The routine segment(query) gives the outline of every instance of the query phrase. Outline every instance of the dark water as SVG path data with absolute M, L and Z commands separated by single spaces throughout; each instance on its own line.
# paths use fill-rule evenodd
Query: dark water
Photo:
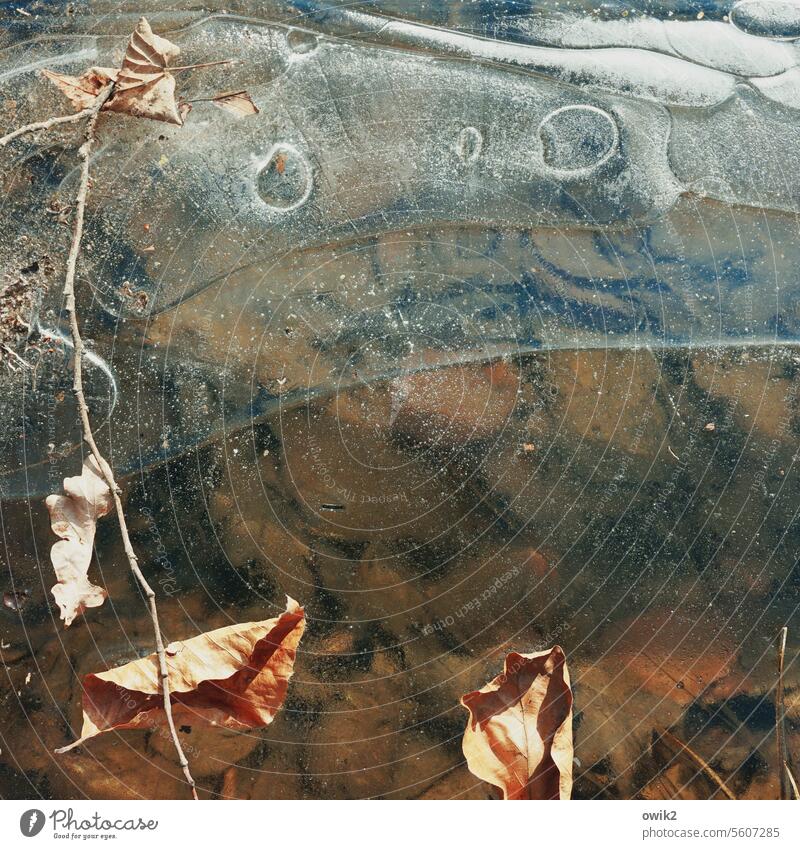
M 208 792 L 247 797 L 485 796 L 462 762 L 460 695 L 495 675 L 507 650 L 534 650 L 557 642 L 566 648 L 576 693 L 576 796 L 629 796 L 643 792 L 662 798 L 674 791 L 651 781 L 675 755 L 650 746 L 653 729 L 670 728 L 714 765 L 742 797 L 776 794 L 774 725 L 775 634 L 788 622 L 791 659 L 796 651 L 797 371 L 800 358 L 790 350 L 556 353 L 443 369 L 354 389 L 280 411 L 245 430 L 127 480 L 128 510 L 143 567 L 159 591 L 165 632 L 170 640 L 229 623 L 275 616 L 286 592 L 306 603 L 309 621 L 286 708 L 267 732 L 242 734 L 195 728 L 185 741 L 197 750 L 191 766 Z M 128 731 L 56 760 L 50 751 L 70 738 L 79 716 L 79 675 L 150 651 L 149 619 L 126 571 L 113 521 L 100 524 L 97 568 L 111 600 L 63 632 L 49 600 L 48 531 L 42 502 L 5 504 L 4 539 L 14 558 L 9 577 L 30 595 L 21 613 L 3 609 L 3 655 L 11 687 L 5 693 L 3 794 L 68 796 L 181 796 L 167 743 Z M 677 760 L 667 780 L 701 797 L 713 791 Z M 790 663 L 787 679 L 790 739 L 796 741 L 796 666 Z

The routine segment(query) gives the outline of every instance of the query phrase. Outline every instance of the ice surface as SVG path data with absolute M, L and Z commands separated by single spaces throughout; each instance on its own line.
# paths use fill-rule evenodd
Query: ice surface
M 447 29 L 349 6 L 276 3 L 257 18 L 165 12 L 160 21 L 190 63 L 234 56 L 238 64 L 181 77 L 186 99 L 246 87 L 261 113 L 238 121 L 208 103 L 197 102 L 184 128 L 116 118 L 95 152 L 82 281 L 95 309 L 86 317 L 103 368 L 97 374 L 99 395 L 134 380 L 142 391 L 167 393 L 159 416 L 122 426 L 155 459 L 210 437 L 225 422 L 241 424 L 282 402 L 400 373 L 540 349 L 794 343 L 800 333 L 795 276 L 798 254 L 794 215 L 800 211 L 798 47 L 786 39 L 786 13 L 780 40 L 747 33 L 761 8 L 737 6 L 738 23 L 653 12 L 632 18 L 545 6 L 503 21 L 508 38 L 492 38 L 486 18 L 449 20 Z M 40 83 L 39 67 L 77 73 L 89 63 L 115 64 L 132 12 L 93 27 L 36 37 L 42 22 L 18 21 L 7 48 L 3 84 L 17 121 L 63 107 L 57 94 Z M 6 228 L 30 255 L 63 253 L 64 227 L 40 211 L 54 198 L 67 205 L 77 177 L 68 134 L 51 137 L 42 150 L 23 140 L 4 156 L 13 186 L 4 205 Z M 56 285 L 42 302 L 37 333 L 66 336 Z M 24 447 L 29 479 L 52 441 L 32 425 Z M 20 445 L 8 436 L 11 476 L 22 487 Z M 32 182 L 42 189 L 38 207 L 22 189 Z
M 784 39 L 791 40 L 800 38 L 800 5 L 790 0 L 741 0 L 731 8 L 730 18 L 734 26 L 751 35 L 774 39 Z

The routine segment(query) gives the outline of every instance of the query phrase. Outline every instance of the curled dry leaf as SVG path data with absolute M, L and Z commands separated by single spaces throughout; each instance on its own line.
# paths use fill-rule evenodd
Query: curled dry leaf
M 104 589 L 91 583 L 87 578 L 92 556 L 97 520 L 108 513 L 112 506 L 111 493 L 94 459 L 91 455 L 84 463 L 81 475 L 64 479 L 64 495 L 49 495 L 46 500 L 53 532 L 62 539 L 51 547 L 51 559 L 58 581 L 51 591 L 59 606 L 61 618 L 67 627 L 84 609 L 102 605 L 107 595 Z
M 470 771 L 478 777 L 500 788 L 506 799 L 569 799 L 571 794 L 573 749 L 572 734 L 572 695 L 566 661 L 561 647 L 556 646 L 549 650 L 530 654 L 509 653 L 505 661 L 504 672 L 481 689 L 462 696 L 461 703 L 470 713 L 463 740 L 463 750 Z
M 114 80 L 115 89 L 111 98 L 102 108 L 106 110 L 180 125 L 182 123 L 175 98 L 175 80 L 168 70 L 168 62 L 178 56 L 180 51 L 177 45 L 153 33 L 146 19 L 141 17 L 131 37 L 120 69 L 92 67 L 79 77 L 64 75 L 45 69 L 42 74 L 60 89 L 77 109 L 86 109 L 105 86 Z
M 277 618 L 259 622 L 230 625 L 180 642 L 170 643 L 166 650 L 172 710 L 175 720 L 188 725 L 201 722 L 238 730 L 269 725 L 284 702 L 298 647 L 305 625 L 304 609 L 288 596 L 286 611 Z M 167 722 L 160 690 L 158 655 L 152 655 L 105 672 L 86 675 L 83 680 L 83 726 L 80 739 L 57 751 L 64 752 L 103 732 L 129 728 L 149 729 Z
M 179 55 L 180 48 L 168 40 L 153 33 L 148 21 L 141 17 L 128 44 L 121 68 L 117 75 L 114 95 L 106 105 L 107 110 L 181 125 L 182 121 L 179 115 L 175 98 L 175 79 L 169 72 L 167 67 L 170 61 Z
M 258 109 L 247 91 L 246 90 L 219 93 L 211 98 L 211 102 L 222 109 L 231 113 L 239 117 L 244 117 L 260 113 Z
M 42 70 L 43 76 L 57 86 L 70 101 L 77 111 L 90 107 L 103 88 L 116 78 L 117 73 L 115 69 L 92 67 L 79 77 L 56 73 L 47 69 Z

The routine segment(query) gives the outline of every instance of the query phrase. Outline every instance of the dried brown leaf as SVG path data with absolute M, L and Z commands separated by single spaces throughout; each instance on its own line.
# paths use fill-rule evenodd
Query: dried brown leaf
M 52 589 L 52 593 L 59 606 L 61 618 L 67 627 L 85 609 L 102 605 L 107 595 L 104 589 L 91 583 L 87 578 L 92 556 L 97 520 L 108 513 L 112 506 L 111 493 L 94 459 L 91 455 L 84 463 L 81 475 L 64 479 L 64 495 L 49 495 L 46 500 L 53 532 L 62 539 L 51 547 L 51 558 L 58 582 Z
M 182 124 L 175 98 L 175 79 L 169 74 L 165 74 L 156 82 L 147 84 L 137 88 L 126 89 L 115 94 L 108 102 L 104 108 L 108 110 L 138 118 L 145 118 L 178 125 Z
M 169 72 L 168 63 L 180 54 L 179 47 L 166 39 L 154 34 L 145 18 L 141 17 L 131 37 L 120 70 L 92 67 L 79 77 L 61 74 L 45 69 L 42 74 L 61 90 L 79 110 L 89 107 L 101 90 L 110 82 L 115 81 L 114 93 L 102 109 L 142 118 L 147 118 L 180 125 L 182 121 L 175 98 L 175 79 Z
M 129 41 L 117 81 L 118 89 L 123 90 L 151 84 L 161 79 L 166 72 L 169 62 L 180 54 L 180 47 L 162 37 L 154 34 L 146 18 L 141 17 Z
M 165 649 L 173 716 L 184 725 L 200 722 L 240 730 L 269 725 L 283 704 L 292 674 L 297 648 L 305 627 L 304 609 L 288 596 L 286 611 L 277 618 L 259 622 L 230 625 L 180 642 L 171 643 Z M 58 751 L 66 751 L 103 732 L 132 728 L 147 729 L 164 724 L 166 720 L 160 688 L 158 656 L 152 655 L 101 673 L 86 675 L 83 680 L 83 725 L 80 740 Z
M 211 98 L 211 102 L 222 109 L 231 113 L 239 117 L 244 117 L 260 113 L 248 92 L 244 90 L 219 93 L 215 95 Z
M 42 70 L 43 76 L 57 86 L 73 105 L 77 111 L 90 107 L 97 96 L 106 85 L 116 78 L 117 73 L 115 69 L 92 67 L 78 77 L 57 73 L 47 69 Z
M 476 776 L 500 788 L 505 799 L 570 799 L 572 784 L 572 694 L 564 653 L 558 645 L 546 651 L 529 654 L 510 653 L 506 658 L 503 672 L 480 690 L 466 694 L 460 701 L 470 714 L 462 745 L 469 769 Z
M 140 18 L 129 42 L 121 68 L 117 74 L 115 91 L 105 108 L 111 111 L 180 125 L 182 123 L 175 98 L 175 79 L 169 72 L 167 67 L 170 61 L 179 55 L 179 47 L 166 39 L 154 34 L 146 18 Z

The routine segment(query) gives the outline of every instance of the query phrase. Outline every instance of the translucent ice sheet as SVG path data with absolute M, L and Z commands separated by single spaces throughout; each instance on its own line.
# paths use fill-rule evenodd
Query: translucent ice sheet
M 536 349 L 784 343 L 797 341 L 798 206 L 800 71 L 788 13 L 772 22 L 782 37 L 768 37 L 752 23 L 760 4 L 740 3 L 732 21 L 681 19 L 663 9 L 629 18 L 541 7 L 526 16 L 505 15 L 506 38 L 488 38 L 485 16 L 455 30 L 347 7 L 277 4 L 250 18 L 177 13 L 160 16 L 190 62 L 233 56 L 238 64 L 186 79 L 187 100 L 221 88 L 247 87 L 260 107 L 260 114 L 237 122 L 208 103 L 197 103 L 184 128 L 117 119 L 91 163 L 99 190 L 91 196 L 83 279 L 94 294 L 91 328 L 101 360 L 95 393 L 106 396 L 124 373 L 151 387 L 174 384 L 198 402 L 160 415 L 144 438 L 148 457 L 163 450 L 160 434 L 168 430 L 171 452 L 219 429 L 223 385 L 227 420 L 245 420 L 281 395 L 292 397 L 447 362 L 484 359 Z M 59 103 L 35 73 L 45 65 L 68 73 L 111 61 L 129 19 L 99 15 L 60 23 L 64 35 L 35 36 L 48 19 L 22 20 L 8 32 L 2 83 L 19 119 Z M 48 174 L 40 199 L 68 198 L 76 176 L 70 153 L 54 140 L 41 152 L 22 142 L 4 167 L 18 186 L 28 175 Z M 63 240 L 63 227 L 43 225 L 41 208 L 11 191 L 3 205 L 7 234 L 37 232 L 34 241 Z M 38 332 L 64 335 L 56 290 L 41 309 Z M 36 463 L 48 443 L 31 423 L 26 464 Z M 36 392 L 32 385 L 24 415 L 35 420 Z M 22 462 L 12 443 L 10 473 Z

